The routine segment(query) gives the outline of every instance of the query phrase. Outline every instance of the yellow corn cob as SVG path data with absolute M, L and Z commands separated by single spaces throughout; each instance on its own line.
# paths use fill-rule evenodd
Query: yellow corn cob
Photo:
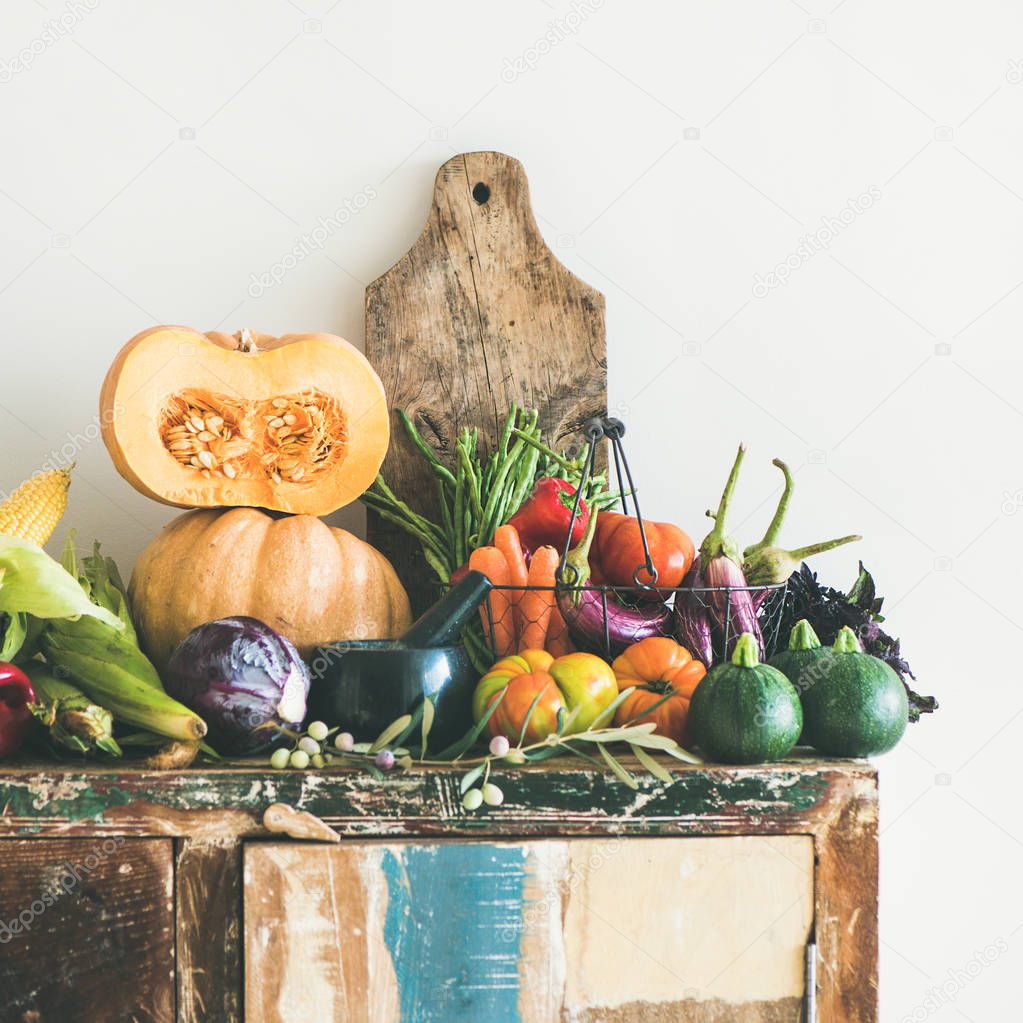
M 0 533 L 16 537 L 43 546 L 50 538 L 66 509 L 72 468 L 59 470 L 38 473 L 20 485 L 0 506 Z

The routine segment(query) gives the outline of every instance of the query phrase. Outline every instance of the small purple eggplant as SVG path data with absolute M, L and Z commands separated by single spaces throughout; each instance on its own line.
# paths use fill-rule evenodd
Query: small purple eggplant
M 713 663 L 713 644 L 711 624 L 706 605 L 698 591 L 705 585 L 702 574 L 700 558 L 697 557 L 682 583 L 684 590 L 677 593 L 674 608 L 674 638 L 709 669 Z
M 700 555 L 712 625 L 727 639 L 725 655 L 730 655 L 739 636 L 750 632 L 757 642 L 761 657 L 764 651 L 763 639 L 754 602 L 741 566 L 742 554 L 736 539 L 725 532 L 726 518 L 745 451 L 745 444 L 740 444 L 716 513 L 707 512 L 714 520 L 714 525 L 700 546 Z
M 559 582 L 556 593 L 559 610 L 576 645 L 584 650 L 615 656 L 634 643 L 652 636 L 663 636 L 670 633 L 671 609 L 663 603 L 648 603 L 636 608 L 627 606 L 616 597 L 613 591 L 587 588 L 590 581 L 588 554 L 595 532 L 597 515 L 592 515 L 583 540 L 568 555 L 564 580 Z

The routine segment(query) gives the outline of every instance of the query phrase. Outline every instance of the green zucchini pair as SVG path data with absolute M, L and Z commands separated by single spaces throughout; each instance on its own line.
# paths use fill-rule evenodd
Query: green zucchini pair
M 731 763 L 757 763 L 785 758 L 798 741 L 832 757 L 857 757 L 886 753 L 900 741 L 908 722 L 908 701 L 904 685 L 889 664 L 863 652 L 854 631 L 843 627 L 832 646 L 824 648 L 808 621 L 802 619 L 792 630 L 787 650 L 778 652 L 766 665 L 759 662 L 756 637 L 748 633 L 739 638 L 731 660 L 712 669 L 694 692 L 690 710 L 690 729 L 696 743 L 711 759 Z

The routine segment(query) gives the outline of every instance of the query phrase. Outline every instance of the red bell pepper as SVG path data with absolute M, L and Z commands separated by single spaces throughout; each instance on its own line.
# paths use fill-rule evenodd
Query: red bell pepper
M 576 495 L 576 487 L 566 480 L 545 476 L 536 482 L 530 496 L 508 522 L 517 530 L 523 549 L 531 554 L 542 546 L 549 545 L 560 551 L 564 551 Z M 580 543 L 586 531 L 590 513 L 585 501 L 581 500 L 577 517 L 572 527 L 570 549 Z
M 13 755 L 20 747 L 32 729 L 34 718 L 28 706 L 36 701 L 36 694 L 27 676 L 13 664 L 0 661 L 0 759 Z

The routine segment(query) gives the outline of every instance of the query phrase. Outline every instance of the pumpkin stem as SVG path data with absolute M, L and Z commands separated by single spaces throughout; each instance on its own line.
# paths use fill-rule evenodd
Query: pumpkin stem
M 862 647 L 854 631 L 849 627 L 845 626 L 838 633 L 832 648 L 837 652 L 844 653 L 862 652 Z
M 755 668 L 759 663 L 759 654 L 757 638 L 751 633 L 747 632 L 741 635 L 737 641 L 731 659 L 733 664 L 745 668 Z
M 250 328 L 244 328 L 239 332 L 237 350 L 247 354 L 257 352 L 257 346 Z
M 821 643 L 815 631 L 807 619 L 800 619 L 793 627 L 791 631 L 788 646 L 788 651 L 801 651 L 817 649 L 821 647 Z

